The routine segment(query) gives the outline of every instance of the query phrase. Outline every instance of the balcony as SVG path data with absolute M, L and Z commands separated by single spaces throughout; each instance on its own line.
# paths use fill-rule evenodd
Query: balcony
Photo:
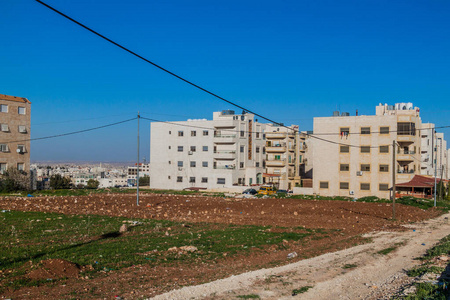
M 282 132 L 283 133 L 277 132 L 266 132 L 266 139 L 282 139 L 286 138 L 286 133 Z
M 288 161 L 288 164 L 291 165 L 295 165 L 296 162 L 295 159 L 290 160 L 292 161 Z
M 412 161 L 414 160 L 414 156 L 413 155 L 405 154 L 399 153 L 401 154 L 398 154 L 396 159 L 398 160 L 396 161 Z
M 218 166 L 214 166 L 213 169 L 223 169 L 232 170 L 236 169 L 236 166 L 234 165 L 222 165 Z
M 220 133 L 214 135 L 214 143 L 235 143 L 236 139 L 235 141 L 237 135 L 235 134 L 220 134 Z
M 284 167 L 286 164 L 286 160 L 282 159 L 284 160 L 266 160 L 266 166 L 269 167 Z
M 214 151 L 214 158 L 219 159 L 235 159 L 235 157 L 236 151 L 220 150 L 216 151 Z
M 397 142 L 405 142 L 412 143 L 416 141 L 416 136 L 412 135 L 397 135 Z
M 397 173 L 400 174 L 413 174 L 416 172 L 413 170 L 402 170 L 401 169 L 397 170 Z
M 281 145 L 277 146 L 279 145 L 273 145 L 275 146 L 266 147 L 266 152 L 269 153 L 282 153 L 286 152 L 286 147 Z

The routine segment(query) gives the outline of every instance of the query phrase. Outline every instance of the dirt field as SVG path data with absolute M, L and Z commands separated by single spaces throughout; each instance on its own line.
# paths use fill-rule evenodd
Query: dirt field
M 146 194 L 140 196 L 140 205 L 136 206 L 136 196 L 114 194 L 103 195 L 64 197 L 9 198 L 0 198 L 0 209 L 7 210 L 54 212 L 69 214 L 89 214 L 159 219 L 187 222 L 198 222 L 255 225 L 271 225 L 291 228 L 301 226 L 309 228 L 340 229 L 340 234 L 331 235 L 327 238 L 318 240 L 311 239 L 305 244 L 287 243 L 283 249 L 276 248 L 253 252 L 248 255 L 221 258 L 211 263 L 170 267 L 149 268 L 145 266 L 135 266 L 106 274 L 93 279 L 73 278 L 65 281 L 64 286 L 47 286 L 23 288 L 5 296 L 15 299 L 36 299 L 53 297 L 59 299 L 64 295 L 75 292 L 73 299 L 89 299 L 89 290 L 95 287 L 96 292 L 104 295 L 101 299 L 114 299 L 116 287 L 121 287 L 121 297 L 128 299 L 151 297 L 184 286 L 202 283 L 266 267 L 287 264 L 306 258 L 351 247 L 362 241 L 361 234 L 376 231 L 390 231 L 405 230 L 400 225 L 423 220 L 438 216 L 440 212 L 431 209 L 427 211 L 413 207 L 397 205 L 396 210 L 397 221 L 392 221 L 392 206 L 388 204 L 366 203 L 334 201 L 323 201 L 288 199 L 241 199 L 170 195 Z M 287 260 L 287 254 L 296 251 L 300 256 Z M 139 278 L 139 286 L 131 285 Z

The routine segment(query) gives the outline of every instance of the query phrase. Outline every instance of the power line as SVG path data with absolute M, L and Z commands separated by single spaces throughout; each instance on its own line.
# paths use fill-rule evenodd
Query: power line
M 13 141 L 1 142 L 4 143 L 12 143 L 23 142 L 39 140 L 49 139 L 59 137 L 72 135 L 91 131 L 113 126 L 131 121 L 137 119 L 137 116 L 133 118 L 122 121 L 117 122 L 96 127 L 77 131 L 66 133 L 49 136 L 43 137 L 26 139 L 22 140 Z
M 88 118 L 73 120 L 58 121 L 52 122 L 48 122 L 42 123 L 32 124 L 32 126 L 46 125 L 53 124 L 60 124 L 64 123 L 77 122 L 91 120 L 105 119 L 106 118 L 120 116 L 131 115 L 135 115 L 135 113 L 128 113 L 124 114 L 121 114 L 105 116 L 92 118 Z
M 244 107 L 226 99 L 194 83 L 155 63 L 120 44 L 112 40 L 83 24 L 45 3 L 40 0 L 34 0 L 52 10 L 62 16 L 87 30 L 105 40 L 148 63 L 188 84 L 221 100 L 236 107 L 253 114 L 261 118 L 273 123 L 285 127 L 290 129 L 288 130 L 294 130 L 288 127 L 281 124 L 252 111 Z

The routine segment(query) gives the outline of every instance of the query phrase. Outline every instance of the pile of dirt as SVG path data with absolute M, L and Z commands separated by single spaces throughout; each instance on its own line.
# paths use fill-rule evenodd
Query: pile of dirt
M 56 279 L 65 278 L 78 278 L 79 274 L 81 270 L 80 266 L 76 264 L 63 259 L 47 259 L 49 260 L 44 260 L 39 263 L 37 268 L 34 269 L 28 273 L 27 277 L 34 280 Z

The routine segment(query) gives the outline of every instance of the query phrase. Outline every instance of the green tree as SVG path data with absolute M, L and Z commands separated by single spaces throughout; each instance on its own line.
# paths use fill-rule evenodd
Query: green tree
M 0 191 L 5 192 L 10 192 L 24 190 L 28 190 L 30 187 L 30 178 L 28 174 L 23 171 L 22 171 L 12 168 L 7 170 L 3 175 L 0 181 Z
M 149 186 L 150 184 L 150 177 L 146 175 L 142 177 L 139 177 L 139 185 L 142 186 Z
M 87 188 L 90 189 L 97 189 L 100 184 L 99 181 L 98 181 L 94 179 L 89 179 L 87 183 Z
M 66 189 L 70 188 L 70 184 L 71 182 L 69 178 L 63 177 L 59 174 L 55 174 L 57 175 L 52 175 L 50 178 L 50 187 L 53 189 Z

